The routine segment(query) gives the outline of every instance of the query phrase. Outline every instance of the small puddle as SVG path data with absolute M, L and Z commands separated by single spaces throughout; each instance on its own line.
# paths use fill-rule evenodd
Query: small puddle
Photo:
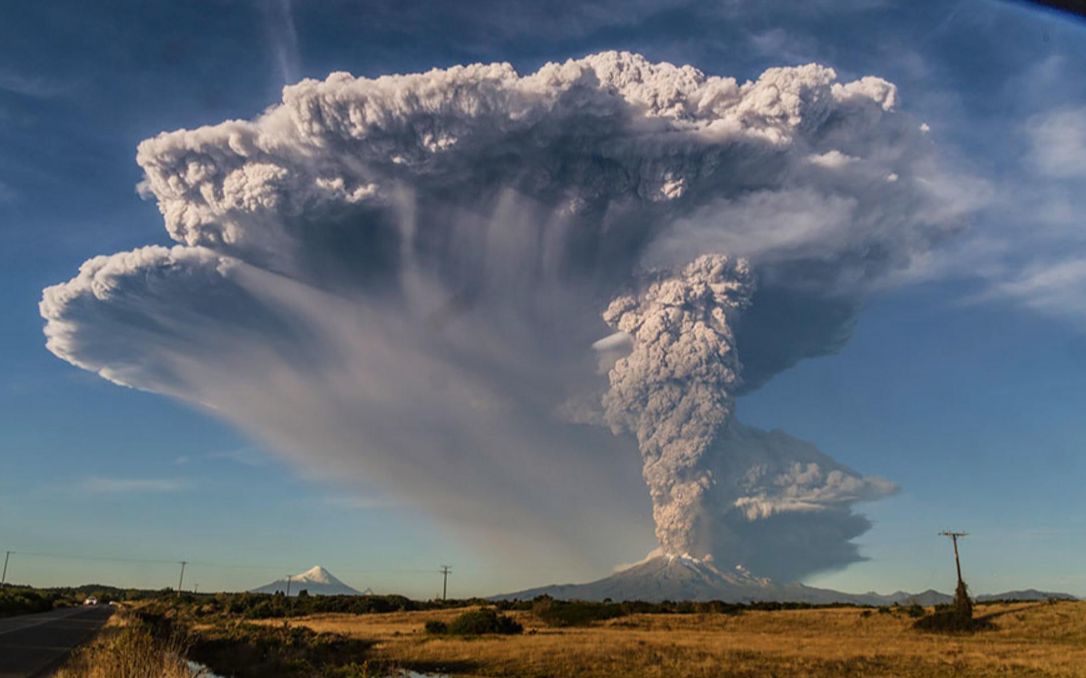
M 224 677 L 214 673 L 210 668 L 198 662 L 189 660 L 186 662 L 189 671 L 192 678 L 224 678 Z

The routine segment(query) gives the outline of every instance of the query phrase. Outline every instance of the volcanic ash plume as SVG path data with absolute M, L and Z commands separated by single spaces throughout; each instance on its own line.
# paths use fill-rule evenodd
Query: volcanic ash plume
M 798 440 L 739 426 L 733 401 L 802 359 L 835 352 L 847 338 L 855 314 L 869 294 L 921 266 L 934 246 L 959 230 L 969 202 L 917 121 L 899 110 L 895 86 L 875 76 L 840 82 L 834 70 L 814 64 L 769 70 L 748 82 L 612 51 L 518 73 L 510 64 L 479 64 L 371 79 L 338 73 L 284 87 L 282 100 L 256 117 L 161 134 L 138 145 L 142 196 L 156 200 L 173 247 L 150 246 L 88 260 L 71 280 L 45 289 L 41 305 L 48 348 L 60 358 L 117 383 L 174 397 L 230 423 L 307 475 L 395 499 L 495 546 L 600 568 L 649 547 L 648 507 L 639 471 L 649 485 L 658 540 L 667 551 L 725 558 L 793 578 L 858 559 L 851 540 L 868 526 L 849 506 L 886 492 Z M 609 385 L 593 364 L 597 359 L 609 370 Z
M 679 275 L 656 281 L 637 296 L 621 296 L 611 303 L 602 317 L 611 327 L 632 337 L 633 352 L 617 361 L 608 374 L 611 387 L 603 398 L 607 419 L 617 433 L 625 428 L 636 435 L 643 459 L 643 474 L 651 494 L 656 531 L 661 548 L 668 553 L 706 555 L 705 538 L 699 539 L 697 525 L 705 516 L 705 494 L 715 482 L 703 459 L 723 425 L 733 416 L 734 392 L 740 381 L 740 365 L 731 324 L 734 315 L 748 305 L 754 288 L 748 262 L 719 255 L 704 255 L 685 267 Z

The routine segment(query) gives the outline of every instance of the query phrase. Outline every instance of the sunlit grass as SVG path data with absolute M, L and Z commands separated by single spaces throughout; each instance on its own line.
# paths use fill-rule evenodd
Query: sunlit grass
M 192 678 L 184 658 L 185 644 L 179 636 L 163 640 L 154 638 L 147 628 L 125 613 L 121 612 L 112 616 L 100 633 L 93 641 L 76 651 L 61 670 L 54 675 L 58 678 Z
M 915 620 L 905 614 L 846 608 L 745 612 L 741 614 L 660 614 L 627 616 L 584 628 L 551 628 L 526 611 L 510 613 L 525 627 L 525 635 L 512 637 L 487 636 L 465 639 L 427 635 L 423 629 L 427 619 L 449 621 L 464 610 L 452 610 L 362 615 L 319 615 L 289 621 L 316 631 L 330 631 L 376 641 L 372 656 L 391 665 L 433 669 L 448 667 L 463 675 L 541 678 L 545 676 L 697 678 L 734 675 L 879 676 L 973 676 L 1006 675 L 1069 676 L 1086 675 L 1086 602 L 1000 604 L 977 607 L 977 616 L 990 616 L 995 629 L 968 635 L 944 635 L 921 632 L 911 628 Z

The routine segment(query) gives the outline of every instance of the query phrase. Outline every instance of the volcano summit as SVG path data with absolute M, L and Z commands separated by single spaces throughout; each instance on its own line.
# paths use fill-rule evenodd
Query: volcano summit
M 326 569 L 318 565 L 300 574 L 292 575 L 287 579 L 280 579 L 252 590 L 255 593 L 288 593 L 292 596 L 296 596 L 303 590 L 312 595 L 363 595 L 359 591 L 341 581 Z
M 725 571 L 715 566 L 711 559 L 699 559 L 688 556 L 652 555 L 646 560 L 599 580 L 583 584 L 554 585 L 496 596 L 496 599 L 510 600 L 514 599 L 527 600 L 544 594 L 559 599 L 598 601 L 606 600 L 681 601 L 701 601 L 716 600 L 735 603 L 770 601 L 784 601 L 817 604 L 835 603 L 888 604 L 892 596 L 881 596 L 877 594 L 851 594 L 811 587 L 797 583 L 779 584 L 770 579 L 757 577 L 739 566 L 733 571 Z

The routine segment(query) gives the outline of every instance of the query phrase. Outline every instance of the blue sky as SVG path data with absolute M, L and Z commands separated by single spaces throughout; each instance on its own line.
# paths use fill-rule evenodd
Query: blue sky
M 1086 24 L 1052 12 L 1006 2 L 859 2 L 809 3 L 804 11 L 780 4 L 649 2 L 538 7 L 530 3 L 464 3 L 438 11 L 403 2 L 264 3 L 24 3 L 6 9 L 0 32 L 0 400 L 0 550 L 14 549 L 8 580 L 44 585 L 90 581 L 153 587 L 175 585 L 176 560 L 193 561 L 185 577 L 205 590 L 249 587 L 319 563 L 353 585 L 426 597 L 438 591 L 437 564 L 452 563 L 457 593 L 482 594 L 557 580 L 581 580 L 605 574 L 559 561 L 511 571 L 402 503 L 370 500 L 274 458 L 230 427 L 160 396 L 119 387 L 58 360 L 45 350 L 37 304 L 43 287 L 68 279 L 88 257 L 168 240 L 155 204 L 136 195 L 135 145 L 158 132 L 254 116 L 277 100 L 283 83 L 342 70 L 361 75 L 407 72 L 477 61 L 510 61 L 522 74 L 551 61 L 617 48 L 746 80 L 770 66 L 823 62 L 849 78 L 873 73 L 898 84 L 903 107 L 929 124 L 940 148 L 989 184 L 995 196 L 928 279 L 891 290 L 872 300 L 840 354 L 803 362 L 738 403 L 744 421 L 809 439 L 847 465 L 891 479 L 903 489 L 897 496 L 862 507 L 876 526 L 859 540 L 869 560 L 811 581 L 845 590 L 951 588 L 949 549 L 935 534 L 945 528 L 968 530 L 963 563 L 974 591 L 992 591 L 1031 586 L 1086 595 L 1086 510 L 1083 406 L 1086 402 L 1086 285 L 1074 267 L 1049 280 L 1040 274 L 1081 257 L 1086 157 L 1086 139 L 1069 137 L 1057 154 L 1038 132 L 1046 121 L 1086 118 Z M 126 557 L 135 563 L 51 556 Z

